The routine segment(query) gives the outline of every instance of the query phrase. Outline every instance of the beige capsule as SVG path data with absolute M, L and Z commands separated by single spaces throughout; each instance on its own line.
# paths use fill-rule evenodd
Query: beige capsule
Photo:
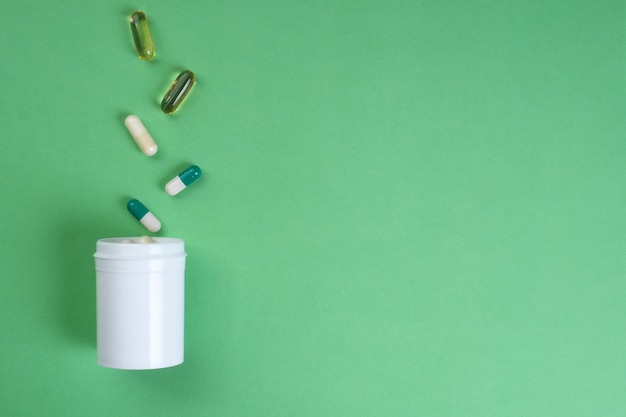
M 152 156 L 157 153 L 158 147 L 157 145 L 137 115 L 128 115 L 126 118 L 124 123 L 140 150 L 147 156 Z

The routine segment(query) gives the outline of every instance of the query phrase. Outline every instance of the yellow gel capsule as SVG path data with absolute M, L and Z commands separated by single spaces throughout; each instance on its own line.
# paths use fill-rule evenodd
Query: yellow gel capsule
M 130 15 L 130 20 L 131 32 L 133 37 L 137 53 L 140 59 L 145 60 L 152 60 L 155 55 L 155 51 L 154 44 L 149 25 L 147 17 L 142 11 L 136 11 Z
M 161 104 L 161 108 L 164 113 L 169 114 L 175 112 L 185 99 L 195 82 L 195 76 L 193 72 L 186 69 L 185 71 L 181 72 L 171 86 L 163 98 Z

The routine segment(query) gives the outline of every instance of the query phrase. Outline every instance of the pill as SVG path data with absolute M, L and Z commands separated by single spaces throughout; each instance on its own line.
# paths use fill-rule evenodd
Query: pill
M 192 165 L 186 169 L 167 183 L 165 187 L 165 190 L 168 194 L 173 196 L 177 194 L 197 180 L 201 175 L 201 170 L 197 165 Z
M 134 11 L 130 17 L 130 25 L 136 51 L 140 59 L 145 60 L 152 60 L 155 55 L 155 51 L 153 39 L 147 17 L 142 11 Z
M 185 99 L 195 82 L 195 77 L 194 72 L 187 70 L 181 72 L 165 94 L 161 103 L 161 108 L 164 113 L 170 114 L 175 112 Z
M 135 240 L 128 238 L 122 240 L 123 245 L 124 244 L 138 244 L 155 243 L 155 242 L 151 237 L 147 236 L 141 236 Z
M 153 156 L 159 148 L 139 118 L 135 115 L 128 115 L 124 122 L 126 127 L 130 133 L 140 150 L 147 156 Z
M 159 220 L 139 201 L 135 199 L 128 200 L 127 207 L 128 211 L 138 220 L 151 232 L 156 232 L 160 230 L 161 224 Z

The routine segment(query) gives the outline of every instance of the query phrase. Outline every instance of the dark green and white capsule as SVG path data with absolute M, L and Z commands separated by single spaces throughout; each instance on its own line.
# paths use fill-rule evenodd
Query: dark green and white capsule
M 164 113 L 169 114 L 174 113 L 186 98 L 195 82 L 195 76 L 193 72 L 189 70 L 186 70 L 181 72 L 165 94 L 161 103 L 161 108 Z
M 147 229 L 152 232 L 158 232 L 161 227 L 161 223 L 140 201 L 135 199 L 128 200 L 127 207 L 128 211 L 143 225 Z
M 201 175 L 201 170 L 197 165 L 192 165 L 186 169 L 167 183 L 165 187 L 165 190 L 168 194 L 173 196 L 177 194 L 197 180 Z
M 147 16 L 142 11 L 134 11 L 130 17 L 130 25 L 136 51 L 140 59 L 145 60 L 152 60 L 155 55 L 155 51 L 154 44 Z

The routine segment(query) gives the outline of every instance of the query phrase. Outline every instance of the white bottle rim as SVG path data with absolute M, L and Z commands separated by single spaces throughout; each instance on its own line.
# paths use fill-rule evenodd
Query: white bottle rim
M 147 259 L 164 258 L 186 256 L 184 249 L 184 243 L 183 239 L 162 237 L 152 237 L 153 242 L 149 243 L 135 243 L 141 238 L 137 237 L 121 237 L 117 238 L 109 238 L 99 239 L 96 244 L 96 252 L 93 256 L 97 259 Z

